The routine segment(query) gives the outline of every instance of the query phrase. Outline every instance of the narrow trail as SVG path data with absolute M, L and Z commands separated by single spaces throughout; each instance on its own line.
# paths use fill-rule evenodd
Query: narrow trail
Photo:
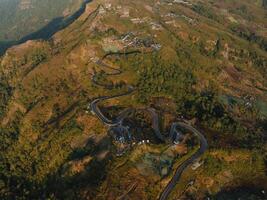
M 204 153 L 208 147 L 207 142 L 205 138 L 200 132 L 190 125 L 183 122 L 176 122 L 171 125 L 171 128 L 168 134 L 162 134 L 159 127 L 159 118 L 157 113 L 154 108 L 147 108 L 146 111 L 148 111 L 152 118 L 152 127 L 154 131 L 156 136 L 161 142 L 166 143 L 173 140 L 179 133 L 177 127 L 183 128 L 191 132 L 199 139 L 200 143 L 200 148 L 191 156 L 180 165 L 176 170 L 174 175 L 163 191 L 160 195 L 159 200 L 166 200 L 174 188 L 176 184 L 179 180 L 184 170 Z M 90 108 L 92 113 L 96 115 L 101 122 L 110 127 L 123 127 L 123 120 L 128 117 L 134 112 L 134 108 L 128 108 L 124 110 L 114 119 L 110 119 L 104 115 L 98 106 L 102 102 L 108 100 L 125 96 L 130 95 L 135 91 L 134 87 L 130 85 L 127 85 L 127 91 L 120 94 L 109 96 L 101 96 L 94 99 L 90 104 Z M 107 54 L 100 60 L 95 63 L 100 68 L 108 70 L 112 72 L 104 72 L 106 76 L 113 76 L 120 75 L 123 71 L 118 67 L 114 68 L 103 62 L 108 56 L 121 55 L 126 55 L 142 53 L 139 51 L 130 51 L 132 52 L 127 52 L 111 53 Z M 98 72 L 95 72 L 92 77 L 91 80 L 94 84 L 100 87 L 107 89 L 113 89 L 108 85 L 103 83 L 99 83 L 97 79 Z

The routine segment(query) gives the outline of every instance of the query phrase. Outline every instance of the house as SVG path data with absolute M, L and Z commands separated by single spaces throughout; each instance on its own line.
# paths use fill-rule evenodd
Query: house
M 123 14 L 119 17 L 124 18 L 128 18 L 130 16 L 130 12 L 128 8 L 123 8 L 122 13 Z
M 193 169 L 191 170 L 195 170 L 201 166 L 203 166 L 201 165 L 205 162 L 203 161 L 197 161 L 195 162 L 194 162 L 191 168 Z
M 175 130 L 176 134 L 173 139 L 173 143 L 177 145 L 178 144 L 179 144 L 183 141 L 184 137 L 184 135 L 180 132 L 176 130 L 176 132 Z
M 152 44 L 151 46 L 154 50 L 159 51 L 161 48 L 162 47 L 161 44 Z
M 191 6 L 192 4 L 186 1 L 182 0 L 175 0 L 172 2 L 186 5 Z
M 159 23 L 153 22 L 150 23 L 152 30 L 162 30 L 162 27 Z
M 105 3 L 105 8 L 109 10 L 111 9 L 112 5 L 111 3 L 107 3 L 106 5 Z

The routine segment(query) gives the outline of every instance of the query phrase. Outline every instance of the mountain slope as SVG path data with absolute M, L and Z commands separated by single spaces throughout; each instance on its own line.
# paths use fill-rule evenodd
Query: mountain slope
M 0 20 L 0 51 L 6 45 L 13 42 L 18 41 L 26 37 L 31 39 L 30 35 L 38 31 L 40 32 L 42 29 L 42 33 L 39 33 L 39 38 L 45 38 L 45 36 L 50 34 L 52 28 L 57 28 L 57 26 L 63 26 L 65 20 L 77 11 L 81 7 L 83 0 L 74 1 L 72 0 L 65 1 L 59 0 L 55 1 L 45 0 L 41 1 L 35 0 L 0 0 L 0 12 L 2 16 Z M 46 29 L 43 28 L 46 27 Z
M 204 165 L 197 170 L 188 169 L 172 194 L 172 198 L 178 198 L 190 180 L 194 179 L 196 191 L 191 188 L 184 194 L 201 199 L 206 195 L 211 196 L 224 189 L 249 183 L 260 188 L 266 188 L 265 166 L 263 153 L 266 149 L 264 134 L 266 130 L 266 105 L 267 99 L 266 66 L 267 62 L 266 43 L 266 13 L 261 4 L 249 0 L 241 1 L 142 1 L 98 0 L 88 4 L 85 11 L 75 22 L 56 34 L 48 41 L 32 41 L 10 48 L 0 60 L 1 87 L 0 112 L 1 125 L 0 136 L 1 143 L 0 164 L 0 193 L 3 199 L 16 198 L 36 199 L 42 195 L 46 198 L 57 199 L 117 199 L 125 194 L 130 199 L 156 199 L 173 174 L 173 169 L 194 150 L 195 139 L 189 138 L 187 143 L 176 148 L 166 148 L 156 140 L 150 127 L 149 117 L 139 113 L 129 119 L 132 133 L 137 139 L 144 138 L 153 142 L 151 145 L 134 146 L 121 157 L 116 156 L 116 145 L 103 124 L 93 115 L 86 111 L 90 101 L 99 96 L 122 93 L 125 83 L 133 85 L 138 89 L 133 95 L 110 101 L 101 106 L 111 117 L 126 107 L 142 108 L 151 106 L 158 110 L 163 117 L 162 127 L 168 129 L 171 123 L 179 116 L 185 118 L 203 131 L 211 149 L 204 156 Z M 123 73 L 115 77 L 99 77 L 99 80 L 114 86 L 110 91 L 98 87 L 91 82 L 92 74 L 96 71 L 101 73 L 97 61 L 108 53 L 137 51 L 142 53 L 136 54 L 111 56 L 104 61 L 115 67 L 121 67 Z M 161 172 L 165 166 L 167 174 Z

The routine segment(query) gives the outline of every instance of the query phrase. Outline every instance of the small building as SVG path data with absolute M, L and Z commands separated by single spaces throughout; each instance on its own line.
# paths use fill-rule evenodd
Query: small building
M 106 5 L 105 3 L 105 8 L 109 10 L 111 9 L 112 5 L 111 3 L 107 3 Z
M 100 6 L 99 11 L 100 16 L 101 14 L 105 14 L 106 12 L 106 10 L 102 7 L 104 6 Z
M 151 46 L 154 50 L 159 51 L 161 48 L 162 47 L 161 44 L 152 44 Z
M 128 18 L 130 16 L 130 12 L 128 8 L 123 8 L 122 13 L 123 14 L 119 17 L 124 18 Z
M 118 126 L 112 127 L 112 130 L 111 128 L 110 133 L 113 137 L 116 142 L 123 144 L 127 143 L 131 141 L 131 137 L 129 131 L 124 127 L 120 125 Z
M 192 6 L 192 4 L 187 1 L 183 0 L 174 0 L 173 2 L 175 3 L 182 4 L 190 6 Z
M 162 30 L 162 27 L 159 23 L 153 22 L 150 23 L 152 30 Z
M 91 114 L 94 115 L 95 115 L 95 113 L 92 109 L 91 111 Z
M 193 169 L 191 170 L 195 170 L 201 166 L 203 166 L 201 165 L 205 162 L 203 161 L 197 161 L 195 162 L 194 162 L 191 168 Z
M 175 132 L 176 132 L 175 136 L 174 137 L 173 143 L 177 145 L 181 143 L 183 141 L 184 137 L 184 135 L 180 132 L 176 130 Z

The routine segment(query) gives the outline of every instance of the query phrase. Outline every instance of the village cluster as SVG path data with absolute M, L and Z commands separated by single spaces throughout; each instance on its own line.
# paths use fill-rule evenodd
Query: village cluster
M 150 26 L 152 30 L 157 31 L 159 31 L 163 29 L 162 25 L 158 22 L 157 21 L 153 21 L 150 17 L 147 16 L 141 17 L 140 16 L 136 17 L 131 16 L 131 8 L 129 7 L 124 7 L 120 5 L 114 6 L 113 7 L 111 3 L 107 2 L 107 3 L 100 7 L 99 14 L 104 14 L 108 11 L 111 11 L 118 15 L 121 18 L 129 19 L 133 24 L 146 24 Z M 189 23 L 189 24 L 194 25 L 196 24 L 196 20 L 184 14 L 176 14 L 172 12 L 171 12 L 164 15 L 161 15 L 165 24 L 171 24 L 175 27 L 179 27 L 179 26 L 176 21 L 177 18 L 183 19 Z M 158 1 L 155 3 L 155 7 L 165 4 L 172 6 L 176 4 L 180 4 L 184 6 L 192 6 L 193 4 L 188 1 L 182 0 L 161 0 L 163 1 Z M 157 9 L 153 7 L 147 6 L 147 10 L 153 11 L 157 12 Z M 172 18 L 171 20 L 169 19 Z
M 139 139 L 135 137 L 133 137 L 130 131 L 128 126 L 117 126 L 111 128 L 109 133 L 113 138 L 114 143 L 117 149 L 117 156 L 122 156 L 126 151 L 132 147 L 137 146 L 148 144 L 152 143 L 151 142 L 150 139 Z M 174 146 L 182 144 L 186 138 L 184 134 L 178 131 L 177 131 L 174 138 L 173 137 L 172 145 Z
M 164 29 L 164 25 L 171 25 L 176 28 L 181 28 L 178 19 L 182 19 L 191 25 L 196 25 L 197 20 L 183 14 L 179 14 L 171 11 L 165 14 L 161 14 L 161 20 L 157 21 L 152 20 L 152 18 L 148 16 L 142 16 L 134 17 L 131 11 L 132 11 L 130 6 L 122 6 L 120 5 L 114 6 L 108 1 L 100 7 L 99 10 L 99 15 L 105 15 L 105 13 L 110 12 L 114 13 L 121 18 L 128 20 L 134 24 L 139 25 L 137 24 L 142 24 L 143 27 L 149 28 L 155 32 L 153 34 L 149 35 L 143 33 L 137 32 L 132 31 L 127 33 L 122 34 L 120 37 L 114 36 L 107 37 L 102 40 L 102 46 L 105 52 L 116 52 L 127 49 L 131 48 L 136 49 L 147 51 L 148 50 L 158 51 L 162 48 L 162 44 L 161 44 L 156 41 L 157 35 L 158 37 L 157 31 L 160 31 Z M 181 4 L 184 6 L 189 6 L 193 5 L 190 2 L 181 0 L 175 0 L 171 1 L 164 0 L 156 2 L 154 7 L 151 7 L 148 5 L 145 6 L 147 10 L 153 11 L 157 12 L 157 6 L 164 4 L 170 5 L 175 4 Z

